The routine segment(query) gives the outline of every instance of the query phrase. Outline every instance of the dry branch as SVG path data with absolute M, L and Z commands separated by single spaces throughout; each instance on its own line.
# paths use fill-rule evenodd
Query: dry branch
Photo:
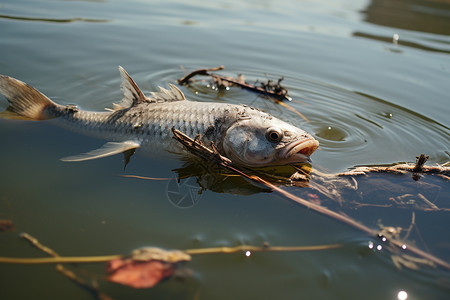
M 316 251 L 329 250 L 343 247 L 343 244 L 328 244 L 324 245 L 300 246 L 275 246 L 265 245 L 261 246 L 249 245 L 240 245 L 233 247 L 196 248 L 195 249 L 177 250 L 171 251 L 179 253 L 174 259 L 172 255 L 165 258 L 150 256 L 146 258 L 136 257 L 132 254 L 128 256 L 124 255 L 94 256 L 62 256 L 43 258 L 20 258 L 0 257 L 0 263 L 15 264 L 51 264 L 72 263 L 93 263 L 110 262 L 117 259 L 124 259 L 138 261 L 142 261 L 159 260 L 173 263 L 191 260 L 190 255 L 217 254 L 226 254 L 249 251 L 258 252 L 293 252 Z M 163 250 L 159 248 L 152 248 L 154 249 L 158 249 L 162 252 L 170 253 L 170 251 Z M 142 251 L 142 249 L 138 249 L 132 252 Z M 84 280 L 75 280 L 79 282 Z
M 180 85 L 184 85 L 188 83 L 191 78 L 198 75 L 209 76 L 210 76 L 210 71 L 214 71 L 223 70 L 224 68 L 224 66 L 218 66 L 220 67 L 199 69 L 191 72 L 182 78 L 177 80 L 177 81 Z
M 199 75 L 206 76 L 210 76 L 213 80 L 221 86 L 226 86 L 235 85 L 248 90 L 267 96 L 271 97 L 278 100 L 285 100 L 292 101 L 291 97 L 289 97 L 287 89 L 280 84 L 283 79 L 284 78 L 280 78 L 276 83 L 270 80 L 266 83 L 261 81 L 260 86 L 253 85 L 246 82 L 240 78 L 236 78 L 223 76 L 213 73 L 209 73 L 212 71 L 223 70 L 225 66 L 221 66 L 214 68 L 209 68 L 199 69 L 191 72 L 182 78 L 178 79 L 177 82 L 182 85 L 188 84 L 191 79 L 195 76 Z
M 450 166 L 439 165 L 433 166 L 425 166 L 424 164 L 429 157 L 424 154 L 419 155 L 421 156 L 416 157 L 416 164 L 407 164 L 409 163 L 386 166 L 362 166 L 356 167 L 349 171 L 337 174 L 337 176 L 348 176 L 365 175 L 372 172 L 390 173 L 403 174 L 410 172 L 417 175 L 421 173 L 439 174 L 446 176 L 450 175 Z M 416 180 L 418 180 L 418 177 L 412 177 Z
M 26 233 L 24 233 L 20 236 L 25 239 L 38 249 L 51 256 L 50 258 L 34 259 L 22 259 L 6 258 L 0 259 L 0 262 L 11 263 L 46 263 L 45 261 L 52 263 L 57 263 L 56 270 L 74 282 L 78 285 L 90 292 L 94 295 L 100 300 L 112 300 L 112 298 L 107 295 L 103 293 L 94 285 L 90 284 L 78 276 L 72 271 L 63 266 L 62 263 L 71 261 L 63 261 L 68 258 L 63 258 L 55 251 L 39 242 L 36 238 Z
M 347 216 L 335 212 L 327 208 L 311 202 L 290 193 L 255 175 L 247 175 L 247 169 L 233 165 L 232 161 L 218 153 L 213 144 L 212 145 L 212 150 L 207 147 L 197 138 L 194 140 L 172 127 L 172 131 L 175 139 L 185 146 L 188 151 L 208 161 L 214 161 L 219 165 L 232 171 L 257 184 L 262 185 L 269 188 L 273 191 L 295 202 L 316 212 L 348 225 L 360 231 L 373 237 L 380 237 L 379 232 L 368 227 L 358 222 Z M 431 263 L 445 268 L 450 270 L 450 264 L 440 259 L 413 246 L 408 246 L 405 250 L 405 244 L 397 239 L 393 238 L 385 241 L 387 244 L 394 246 L 395 250 L 408 251 L 427 260 Z

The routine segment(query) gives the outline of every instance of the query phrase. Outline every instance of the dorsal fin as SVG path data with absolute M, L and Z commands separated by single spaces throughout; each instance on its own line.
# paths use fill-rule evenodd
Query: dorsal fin
M 160 91 L 158 92 L 151 92 L 151 96 L 147 99 L 147 101 L 159 103 L 164 102 L 182 101 L 186 99 L 184 95 L 180 89 L 174 85 L 169 83 L 170 90 L 160 87 L 159 86 Z
M 145 96 L 134 81 L 126 71 L 120 65 L 119 70 L 121 75 L 122 81 L 120 86 L 122 91 L 124 95 L 124 99 L 120 102 L 119 106 L 123 108 L 131 107 L 143 102 L 149 102 Z
M 156 103 L 179 101 L 186 100 L 184 95 L 181 90 L 174 85 L 169 83 L 170 88 L 169 90 L 161 87 L 159 87 L 160 91 L 158 92 L 151 92 L 151 96 L 147 98 L 127 72 L 119 65 L 119 70 L 122 78 L 121 87 L 124 97 L 119 104 L 113 103 L 113 108 L 111 109 L 107 108 L 108 111 L 115 111 L 135 106 L 143 102 Z

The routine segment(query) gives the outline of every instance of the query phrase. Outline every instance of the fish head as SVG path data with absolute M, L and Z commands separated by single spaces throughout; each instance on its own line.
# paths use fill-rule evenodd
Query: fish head
M 223 139 L 223 148 L 226 156 L 236 163 L 240 165 L 251 167 L 260 167 L 282 165 L 302 163 L 310 161 L 310 155 L 319 147 L 319 142 L 308 133 L 303 130 L 260 111 L 253 109 L 250 113 L 240 118 L 227 129 Z

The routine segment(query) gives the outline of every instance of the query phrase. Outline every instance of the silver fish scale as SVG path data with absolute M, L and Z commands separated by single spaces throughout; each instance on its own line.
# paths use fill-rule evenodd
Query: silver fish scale
M 163 103 L 143 103 L 133 107 L 112 112 L 71 111 L 66 109 L 58 113 L 64 121 L 65 125 L 73 129 L 75 127 L 84 133 L 114 141 L 134 140 L 141 144 L 141 147 L 153 150 L 164 148 L 172 152 L 181 152 L 182 148 L 180 144 L 173 139 L 171 130 L 173 127 L 193 138 L 200 133 L 205 142 L 213 141 L 220 147 L 222 133 L 229 123 L 237 120 L 239 115 L 245 114 L 245 107 L 231 104 L 219 103 L 209 103 L 185 101 L 176 101 Z M 211 134 L 206 135 L 207 131 Z

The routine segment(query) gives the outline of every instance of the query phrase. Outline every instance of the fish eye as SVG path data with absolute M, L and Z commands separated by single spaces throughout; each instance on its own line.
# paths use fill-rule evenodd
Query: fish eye
M 283 138 L 283 134 L 282 133 L 279 129 L 269 128 L 266 133 L 266 138 L 271 142 L 278 142 Z

